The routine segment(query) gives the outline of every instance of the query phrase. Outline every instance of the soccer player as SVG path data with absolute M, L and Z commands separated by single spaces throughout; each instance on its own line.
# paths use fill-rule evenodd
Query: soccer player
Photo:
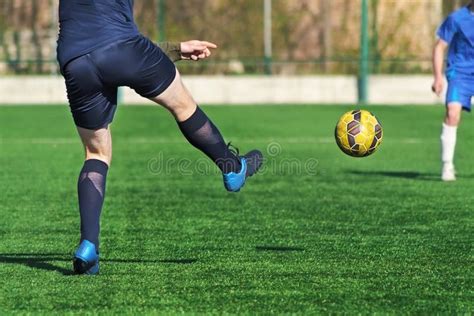
M 78 179 L 78 195 L 81 225 L 81 239 L 73 259 L 74 272 L 81 274 L 97 274 L 99 270 L 99 243 L 100 215 L 104 199 L 107 173 L 112 159 L 112 140 L 110 128 L 117 105 L 117 87 L 122 86 L 129 86 L 139 94 L 165 107 L 174 117 L 182 133 L 190 143 L 209 157 L 222 172 L 225 187 L 228 191 L 235 192 L 239 191 L 249 177 L 256 173 L 262 164 L 263 158 L 260 151 L 254 150 L 243 156 L 239 156 L 238 151 L 231 150 L 224 140 L 218 129 L 198 106 L 182 83 L 179 73 L 170 59 L 159 47 L 139 33 L 133 18 L 133 0 L 61 0 L 59 10 L 60 28 L 57 53 L 61 71 L 65 79 L 70 108 L 77 130 L 85 149 L 85 161 Z M 210 56 L 214 44 L 201 41 L 189 41 L 178 45 L 167 43 L 161 45 L 173 59 L 186 59 L 199 60 Z
M 457 128 L 460 122 L 462 109 L 470 112 L 471 108 L 471 100 L 474 95 L 474 0 L 471 0 L 470 4 L 450 14 L 444 22 L 442 23 L 437 32 L 438 38 L 433 51 L 434 82 L 431 89 L 439 96 L 443 90 L 444 83 L 443 74 L 444 52 L 449 47 L 446 75 L 448 82 L 448 88 L 446 98 L 446 113 L 442 128 L 441 141 L 441 145 L 442 173 L 441 177 L 443 181 L 455 181 L 456 177 L 454 163 L 453 164 L 457 134 Z

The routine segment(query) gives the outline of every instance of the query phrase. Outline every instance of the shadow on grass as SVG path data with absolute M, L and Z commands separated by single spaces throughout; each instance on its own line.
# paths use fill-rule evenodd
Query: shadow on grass
M 54 253 L 40 254 L 14 253 L 9 254 L 0 254 L 0 264 L 4 263 L 7 264 L 18 264 L 27 266 L 33 268 L 45 270 L 50 271 L 55 271 L 60 273 L 64 275 L 73 275 L 72 270 L 63 268 L 59 266 L 54 265 L 48 262 L 55 261 L 66 261 L 63 254 Z
M 300 251 L 304 251 L 305 249 L 301 247 L 285 246 L 256 246 L 256 250 L 259 251 L 266 251 L 281 252 Z
M 0 264 L 15 264 L 24 265 L 32 268 L 58 272 L 64 275 L 73 275 L 72 268 L 72 256 L 58 253 L 0 253 Z M 146 263 L 153 264 L 191 264 L 197 262 L 197 259 L 159 259 L 155 260 L 139 259 L 109 259 L 105 258 L 100 260 L 101 262 L 116 263 L 120 264 L 124 263 L 140 264 Z M 71 262 L 71 269 L 67 269 L 50 263 L 55 261 L 64 262 Z
M 412 171 L 368 171 L 350 170 L 346 172 L 354 175 L 365 176 L 387 177 L 394 178 L 411 179 L 425 181 L 436 181 L 436 182 L 440 181 L 440 174 L 434 173 L 424 173 Z

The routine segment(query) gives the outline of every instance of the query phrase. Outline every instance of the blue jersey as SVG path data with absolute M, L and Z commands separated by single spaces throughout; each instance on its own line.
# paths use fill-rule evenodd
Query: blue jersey
M 60 0 L 59 15 L 60 28 L 58 41 L 57 56 L 61 68 L 71 60 L 91 52 L 97 49 L 120 40 L 125 40 L 139 35 L 133 16 L 133 4 L 134 0 Z
M 449 44 L 448 63 L 447 71 L 449 72 L 453 71 L 457 73 L 468 75 L 474 75 L 474 15 L 468 7 L 464 7 L 449 15 L 439 28 L 437 33 L 438 37 Z

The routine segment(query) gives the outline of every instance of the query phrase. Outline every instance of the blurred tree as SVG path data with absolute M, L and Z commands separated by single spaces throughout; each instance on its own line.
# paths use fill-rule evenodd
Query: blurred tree
M 458 8 L 463 5 L 466 5 L 468 1 L 469 0 L 443 0 L 443 15 L 446 16 L 450 13 Z
M 370 8 L 369 7 L 371 19 L 369 20 L 370 26 L 370 58 L 372 61 L 371 66 L 370 73 L 374 73 L 376 74 L 380 72 L 380 65 L 381 53 L 379 49 L 379 39 L 378 16 L 379 16 L 378 12 L 380 4 L 380 0 L 373 0 L 369 2 Z
M 322 57 L 324 61 L 324 72 L 330 71 L 330 67 L 331 63 L 329 62 L 332 55 L 332 49 L 333 45 L 332 40 L 332 27 L 331 8 L 332 0 L 322 0 L 322 17 L 321 21 L 322 29 L 322 36 L 323 48 Z
M 191 0 L 183 1 L 161 0 L 135 0 L 135 11 L 136 21 L 141 31 L 150 38 L 157 39 L 159 33 L 157 19 L 159 11 L 158 3 L 163 1 L 166 11 L 164 29 L 167 39 L 178 41 L 193 38 L 200 38 L 216 42 L 220 46 L 213 58 L 202 63 L 183 63 L 179 66 L 187 73 L 227 73 L 239 63 L 247 73 L 261 72 L 263 68 L 263 0 Z M 348 0 L 273 0 L 273 48 L 275 61 L 274 72 L 283 74 L 302 73 L 354 73 L 357 69 L 357 60 L 359 47 L 360 1 Z M 410 71 L 410 65 L 400 63 L 389 64 L 386 60 L 395 58 L 428 59 L 434 30 L 440 19 L 441 10 L 432 10 L 437 3 L 448 11 L 466 1 L 458 0 L 371 0 L 371 50 L 373 59 L 386 61 L 374 64 L 374 72 L 399 71 Z M 42 61 L 55 61 L 55 40 L 58 29 L 57 20 L 51 16 L 57 13 L 58 0 L 0 0 L 0 58 L 11 72 L 50 72 L 55 70 L 54 62 L 48 63 Z M 25 63 L 32 59 L 34 63 Z
M 31 16 L 30 21 L 31 37 L 31 41 L 34 47 L 35 51 L 35 55 L 34 62 L 36 65 L 35 73 L 43 73 L 43 58 L 41 42 L 39 38 L 38 31 L 39 10 L 38 5 L 38 1 L 32 0 L 31 3 Z

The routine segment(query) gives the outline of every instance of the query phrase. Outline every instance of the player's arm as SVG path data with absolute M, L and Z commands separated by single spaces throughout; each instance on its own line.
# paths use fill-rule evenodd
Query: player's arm
M 444 82 L 443 73 L 444 59 L 445 51 L 448 47 L 448 43 L 442 39 L 438 39 L 434 47 L 432 61 L 433 65 L 433 69 L 434 81 L 432 86 L 432 90 L 435 94 L 439 96 L 443 90 Z
M 197 40 L 192 40 L 188 41 L 179 43 L 175 42 L 162 42 L 157 44 L 169 58 L 174 62 L 181 60 L 192 60 L 196 61 L 207 58 L 211 55 L 211 49 L 217 48 L 217 45 L 210 42 Z
M 181 54 L 180 43 L 178 42 L 161 42 L 157 44 L 164 53 L 174 62 L 181 60 Z

